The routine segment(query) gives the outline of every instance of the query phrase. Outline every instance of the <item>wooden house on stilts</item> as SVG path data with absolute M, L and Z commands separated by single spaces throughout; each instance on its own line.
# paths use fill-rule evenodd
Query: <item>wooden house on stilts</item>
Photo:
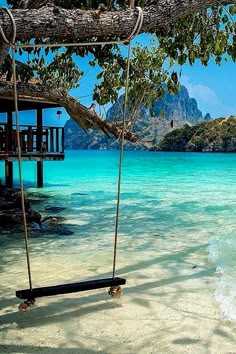
M 48 102 L 43 99 L 34 99 L 27 97 L 19 98 L 18 105 L 19 111 L 23 111 L 36 110 L 36 125 L 19 125 L 20 134 L 21 154 L 23 161 L 31 161 L 33 160 L 37 162 L 37 187 L 43 187 L 43 162 L 47 161 L 64 160 L 64 127 L 46 126 L 43 125 L 43 110 L 47 108 L 58 108 L 57 104 Z M 13 161 L 18 160 L 16 126 L 13 119 L 15 110 L 13 99 L 0 98 L 0 113 L 6 113 L 6 120 L 3 122 L 0 121 L 0 161 L 5 161 L 5 182 L 7 187 L 12 187 L 13 183 Z

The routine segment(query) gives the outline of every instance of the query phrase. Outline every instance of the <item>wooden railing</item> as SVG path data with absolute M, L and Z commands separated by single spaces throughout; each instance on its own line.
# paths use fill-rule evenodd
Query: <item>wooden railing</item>
M 64 128 L 60 127 L 48 127 L 46 126 L 40 127 L 29 125 L 20 125 L 20 143 L 22 152 L 29 153 L 53 153 L 55 154 L 60 153 L 64 153 Z M 8 124 L 0 122 L 0 152 L 11 153 L 17 152 L 17 134 L 15 125 L 9 128 Z

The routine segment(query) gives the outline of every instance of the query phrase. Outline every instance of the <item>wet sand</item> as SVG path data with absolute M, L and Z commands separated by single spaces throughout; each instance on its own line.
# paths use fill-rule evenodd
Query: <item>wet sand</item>
M 27 314 L 20 314 L 17 309 L 19 301 L 14 295 L 14 289 L 27 285 L 26 274 L 22 270 L 24 263 L 23 254 L 16 256 L 16 260 L 0 265 L 1 274 L 0 325 L 0 353 L 46 353 L 50 354 L 99 353 L 203 353 L 236 353 L 236 324 L 223 319 L 219 306 L 214 297 L 215 283 L 218 278 L 213 264 L 208 261 L 208 245 L 199 238 L 179 240 L 169 237 L 155 239 L 147 250 L 142 252 L 135 250 L 127 251 L 127 241 L 123 235 L 119 240 L 120 246 L 118 256 L 117 275 L 127 277 L 127 284 L 123 287 L 124 295 L 119 299 L 112 299 L 107 294 L 106 289 L 96 290 L 88 292 L 39 299 L 36 305 Z M 47 254 L 44 258 L 36 256 L 33 260 L 34 281 L 36 286 L 55 283 L 55 279 L 59 282 L 78 280 L 78 272 L 82 278 L 105 277 L 110 275 L 111 250 L 102 251 L 97 244 L 93 251 L 87 249 L 85 244 L 80 259 L 70 258 L 70 254 Z M 97 248 L 97 257 L 93 256 Z

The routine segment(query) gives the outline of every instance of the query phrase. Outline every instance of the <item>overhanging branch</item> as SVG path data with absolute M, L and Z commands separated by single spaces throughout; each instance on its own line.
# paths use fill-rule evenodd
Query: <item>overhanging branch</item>
M 77 100 L 63 91 L 49 87 L 46 85 L 23 83 L 21 82 L 17 84 L 18 98 L 32 97 L 32 99 L 44 99 L 49 102 L 53 102 L 65 108 L 68 114 L 85 130 L 91 128 L 103 131 L 107 136 L 113 135 L 115 137 L 119 139 L 121 135 L 121 128 L 110 122 L 104 120 L 93 111 L 92 111 L 83 105 Z M 6 82 L 0 81 L 0 96 L 7 98 L 13 98 L 14 94 L 13 88 L 13 84 L 10 82 Z M 126 130 L 124 138 L 132 142 L 137 142 L 138 136 Z

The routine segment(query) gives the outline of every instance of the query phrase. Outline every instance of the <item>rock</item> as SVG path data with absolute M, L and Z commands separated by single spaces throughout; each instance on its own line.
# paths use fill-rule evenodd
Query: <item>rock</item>
M 61 226 L 61 222 L 65 221 L 65 218 L 61 217 L 52 216 L 48 216 L 43 218 L 42 217 L 39 227 L 40 227 L 39 231 L 44 232 L 51 231 L 55 233 L 57 233 L 57 231 L 59 228 L 63 228 L 63 226 Z
M 11 189 L 1 188 L 0 193 L 0 234 L 5 234 L 6 235 L 24 231 L 23 230 L 23 222 L 21 206 L 21 200 L 18 191 Z M 42 218 L 41 214 L 36 211 L 30 207 L 30 203 L 27 199 L 25 202 L 26 219 L 29 230 L 37 232 L 50 232 L 55 233 L 58 235 L 66 235 L 66 236 L 74 234 L 74 232 L 60 224 L 65 221 L 65 218 L 56 216 L 47 216 Z M 63 207 L 52 206 L 48 206 L 44 209 L 49 212 L 58 213 L 66 209 Z
M 42 231 L 42 228 L 41 223 L 32 222 L 28 227 L 29 230 L 34 231 Z
M 65 210 L 67 208 L 63 207 L 52 206 L 49 206 L 45 207 L 45 210 L 49 212 L 59 213 L 60 212 Z
M 61 216 L 45 216 L 47 217 L 43 217 L 41 221 L 42 223 L 46 222 L 50 222 L 52 219 L 52 222 L 56 222 L 58 224 L 66 220 L 67 219 Z
M 22 212 L 21 209 L 19 209 L 15 208 L 15 209 L 4 210 L 0 210 L 0 224 L 2 225 L 21 224 L 22 224 L 23 220 Z M 26 210 L 26 218 L 27 222 L 39 222 L 41 219 L 41 215 L 37 212 L 30 208 L 31 209 Z
M 154 104 L 154 116 L 158 118 L 161 114 L 161 112 L 164 112 L 164 119 L 170 122 L 173 120 L 175 124 L 180 121 L 182 121 L 184 125 L 187 122 L 191 124 L 196 124 L 204 120 L 203 114 L 198 108 L 197 102 L 194 98 L 190 98 L 187 88 L 185 86 L 181 86 L 180 91 L 175 95 L 167 93 L 161 100 L 157 100 Z
M 9 226 L 18 225 L 22 224 L 23 220 L 21 202 L 21 196 L 18 190 L 15 190 L 11 188 L 1 188 L 0 193 L 0 225 Z M 29 201 L 25 199 L 25 205 L 26 219 L 28 223 L 35 222 L 40 222 L 42 216 L 36 211 L 31 208 Z
M 209 120 L 213 118 L 211 117 L 210 113 L 206 113 L 206 115 L 204 117 L 205 120 Z
M 48 231 L 54 229 L 59 225 L 60 221 L 55 217 L 47 217 L 43 219 L 41 223 L 41 231 L 43 232 Z
M 40 222 L 41 220 L 41 214 L 31 208 L 27 210 L 26 213 L 26 217 L 28 222 Z
M 41 193 L 28 193 L 26 194 L 27 196 L 27 201 L 28 199 L 31 204 L 37 204 L 43 202 L 51 197 L 49 195 L 45 195 Z
M 29 225 L 29 229 L 33 231 L 41 232 L 42 233 L 49 232 L 60 235 L 71 235 L 75 232 L 73 232 L 64 227 L 64 225 L 61 225 L 61 221 L 62 222 L 66 219 L 62 217 L 48 216 L 43 218 L 42 218 L 40 222 L 33 222 Z

